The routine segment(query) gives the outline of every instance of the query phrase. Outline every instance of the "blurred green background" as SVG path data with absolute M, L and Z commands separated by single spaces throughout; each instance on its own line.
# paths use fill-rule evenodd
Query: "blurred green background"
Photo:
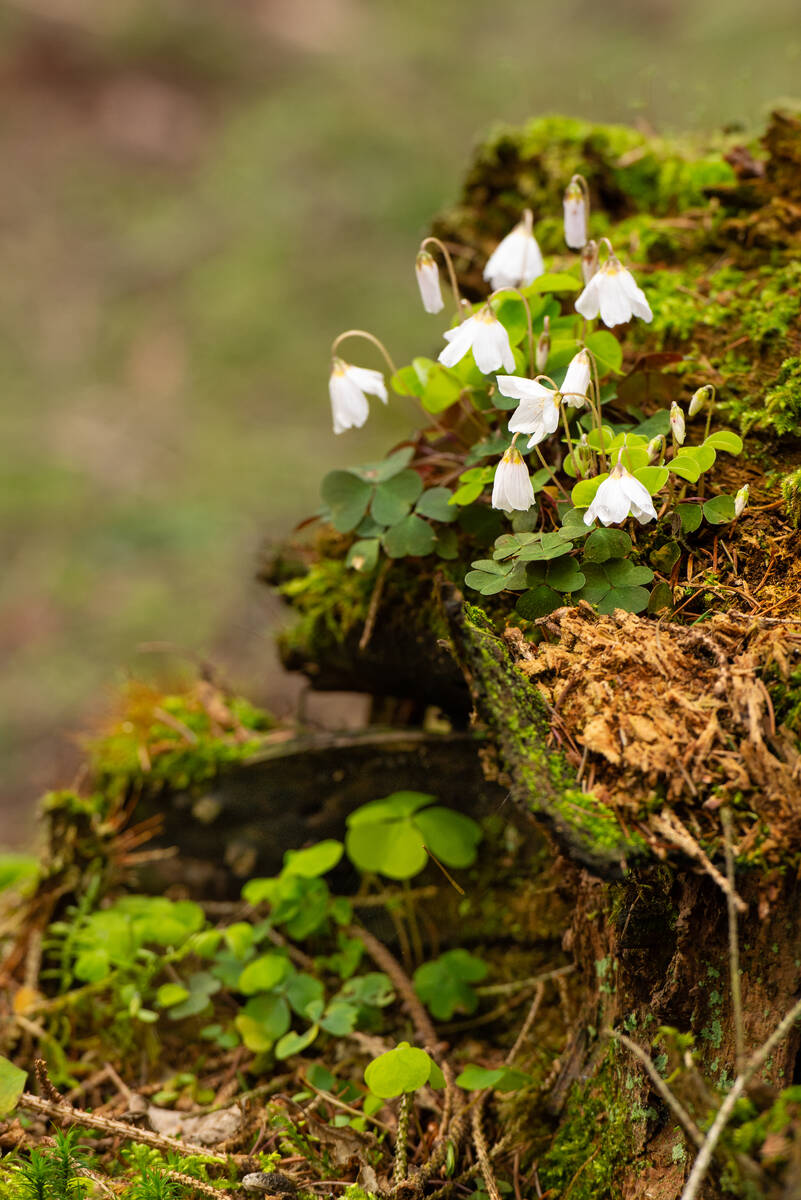
M 342 328 L 366 324 L 386 340 L 398 362 L 436 347 L 441 323 L 420 311 L 412 270 L 417 242 L 433 212 L 455 198 L 472 143 L 487 126 L 554 110 L 598 120 L 636 121 L 659 131 L 761 125 L 770 102 L 800 90 L 801 22 L 797 0 L 619 0 L 543 3 L 521 0 L 21 0 L 0 5 L 0 385 L 0 519 L 4 563 L 0 577 L 1 845 L 29 838 L 34 799 L 47 786 L 68 784 L 79 763 L 78 737 L 109 710 L 121 678 L 167 670 L 167 661 L 137 648 L 159 640 L 219 662 L 232 684 L 281 713 L 292 709 L 299 687 L 279 674 L 269 638 L 278 607 L 253 579 L 262 547 L 316 507 L 319 477 L 333 465 L 364 461 L 405 431 L 413 415 L 398 402 L 375 413 L 365 429 L 333 438 L 326 388 L 329 340 Z M 356 361 L 378 367 L 367 346 Z

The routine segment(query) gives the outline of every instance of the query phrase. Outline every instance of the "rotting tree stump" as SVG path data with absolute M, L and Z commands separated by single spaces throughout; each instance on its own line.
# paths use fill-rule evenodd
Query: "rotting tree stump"
M 478 150 L 461 202 L 435 222 L 434 231 L 452 247 L 467 296 L 485 295 L 478 264 L 527 204 L 554 212 L 571 170 L 584 171 L 599 207 L 605 209 L 653 274 L 671 314 L 633 332 L 638 344 L 618 392 L 627 397 L 657 390 L 662 404 L 709 380 L 719 388 L 723 416 L 750 433 L 744 461 L 717 467 L 719 484 L 751 483 L 752 513 L 725 535 L 712 531 L 667 576 L 679 610 L 673 619 L 565 608 L 534 624 L 467 604 L 458 589 L 432 577 L 431 638 L 417 636 L 418 660 L 404 663 L 395 695 L 409 697 L 408 680 L 425 676 L 427 661 L 446 641 L 472 698 L 474 726 L 486 737 L 481 759 L 488 778 L 508 791 L 516 809 L 548 833 L 572 911 L 562 944 L 575 961 L 574 1020 L 546 1093 L 534 1105 L 533 1125 L 550 1114 L 551 1138 L 538 1149 L 539 1177 L 549 1197 L 678 1200 L 695 1156 L 693 1145 L 630 1051 L 607 1035 L 619 1030 L 651 1056 L 696 1123 L 705 1129 L 736 1075 L 737 1042 L 730 976 L 731 949 L 721 808 L 731 813 L 738 899 L 740 972 L 746 1053 L 763 1042 L 801 995 L 801 756 L 801 558 L 798 553 L 801 423 L 801 121 L 786 112 L 773 117 L 762 147 L 727 145 L 734 180 L 705 188 L 703 203 L 684 208 L 682 152 L 637 134 L 555 119 L 500 133 Z M 796 1025 L 763 1065 L 713 1159 L 701 1196 L 787 1197 L 801 1195 L 801 1089 L 801 1029 Z M 353 690 L 393 695 L 393 637 L 402 628 L 403 588 L 389 573 L 369 655 L 359 651 L 358 632 L 320 644 L 320 662 L 302 656 L 308 678 L 347 680 Z M 666 363 L 686 364 L 681 374 L 660 374 Z

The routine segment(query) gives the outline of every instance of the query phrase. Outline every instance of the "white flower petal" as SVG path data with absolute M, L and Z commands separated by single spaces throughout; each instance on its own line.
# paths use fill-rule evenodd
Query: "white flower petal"
M 496 470 L 493 486 L 492 507 L 508 511 L 527 511 L 534 502 L 533 486 L 525 463 L 519 453 L 507 451 Z
M 651 496 L 646 487 L 626 470 L 619 480 L 620 487 L 630 506 L 631 512 L 640 523 L 645 523 L 649 520 L 657 517 Z
M 644 292 L 636 283 L 632 274 L 626 268 L 621 268 L 617 274 L 624 292 L 628 299 L 633 314 L 649 323 L 653 318 L 653 314 Z
M 591 371 L 589 358 L 586 352 L 582 350 L 572 358 L 569 364 L 560 390 L 569 406 L 580 407 L 586 397 L 591 377 Z
M 496 379 L 499 391 L 506 397 L 522 400 L 540 400 L 553 396 L 553 392 L 540 382 L 523 377 L 508 375 L 497 375 Z
M 470 318 L 459 326 L 446 332 L 445 336 L 449 343 L 441 352 L 438 357 L 438 361 L 447 367 L 452 367 L 462 359 L 471 347 L 473 340 L 474 318 Z
M 595 319 L 598 315 L 600 305 L 599 292 L 599 283 L 602 274 L 599 270 L 591 278 L 575 302 L 575 310 L 587 320 Z
M 347 365 L 345 369 L 345 376 L 355 384 L 361 391 L 377 396 L 386 404 L 388 399 L 386 386 L 383 373 L 376 370 Z
M 439 270 L 434 260 L 430 255 L 423 253 L 418 258 L 416 266 L 416 277 L 423 305 L 426 312 L 435 314 L 441 311 L 444 305 L 441 289 Z
M 332 410 L 334 433 L 339 434 L 351 428 L 363 426 L 369 414 L 369 404 L 364 394 L 352 379 L 347 378 L 346 373 L 334 370 L 329 380 L 329 392 Z
M 587 242 L 587 232 L 586 209 L 583 197 L 577 196 L 575 197 L 566 197 L 563 202 L 564 224 L 564 233 L 566 244 L 572 249 L 581 250 Z

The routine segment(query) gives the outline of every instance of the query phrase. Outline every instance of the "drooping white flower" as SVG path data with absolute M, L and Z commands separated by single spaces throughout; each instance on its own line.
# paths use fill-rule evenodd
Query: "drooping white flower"
M 688 416 L 693 417 L 702 410 L 708 401 L 712 399 L 713 391 L 711 385 L 704 385 L 696 390 L 690 400 L 688 411 Z
M 489 374 L 502 367 L 509 371 L 515 370 L 515 361 L 507 332 L 488 304 L 477 313 L 443 335 L 449 343 L 439 355 L 439 362 L 448 367 L 453 367 L 472 349 L 477 366 L 483 374 Z
M 564 232 L 566 244 L 572 249 L 581 250 L 587 242 L 587 209 L 586 198 L 581 184 L 574 178 L 568 185 L 563 196 Z
M 586 286 L 598 270 L 598 260 L 599 250 L 598 245 L 595 240 L 589 240 L 583 248 L 581 254 L 581 266 L 583 282 Z
M 580 408 L 585 404 L 591 377 L 591 363 L 589 354 L 586 349 L 582 349 L 571 359 L 563 382 L 560 389 L 565 402 L 570 407 Z
M 749 496 L 749 485 L 747 484 L 738 490 L 735 496 L 734 507 L 735 517 L 739 517 L 745 509 L 747 505 Z
M 499 391 L 507 397 L 519 400 L 520 404 L 511 417 L 508 426 L 510 432 L 531 435 L 528 444 L 529 448 L 540 443 L 557 429 L 559 422 L 559 406 L 561 399 L 560 393 L 549 388 L 537 381 L 516 376 L 498 375 L 497 382 Z
M 388 399 L 386 386 L 383 375 L 380 371 L 353 366 L 336 357 L 332 361 L 332 369 L 329 381 L 329 392 L 332 410 L 334 433 L 339 434 L 353 427 L 361 427 L 366 421 L 369 414 L 369 406 L 365 393 L 376 395 L 386 404 Z
M 669 418 L 672 435 L 677 445 L 681 446 L 684 442 L 686 434 L 686 429 L 684 413 L 678 404 L 674 401 L 671 405 Z
M 494 479 L 492 498 L 492 507 L 508 512 L 517 511 L 527 511 L 534 502 L 534 491 L 525 461 L 513 443 L 506 451 L 497 467 Z
M 444 302 L 441 291 L 439 270 L 433 257 L 427 250 L 420 250 L 417 255 L 415 269 L 418 286 L 425 311 L 434 314 L 440 312 L 444 306 Z
M 524 218 L 498 245 L 488 260 L 482 277 L 488 281 L 493 290 L 509 287 L 525 287 L 546 271 L 539 246 L 531 231 L 531 215 L 529 211 Z
M 615 255 L 611 254 L 592 277 L 574 304 L 577 312 L 590 321 L 599 315 L 606 326 L 611 327 L 628 322 L 634 315 L 649 323 L 653 319 L 653 314 L 643 291 L 639 288 L 630 272 L 623 267 Z
M 636 479 L 623 465 L 621 460 L 623 451 L 621 450 L 616 464 L 607 478 L 599 486 L 594 499 L 584 515 L 584 523 L 589 526 L 596 518 L 605 526 L 621 523 L 630 513 L 642 524 L 657 517 L 651 497 L 645 486 Z

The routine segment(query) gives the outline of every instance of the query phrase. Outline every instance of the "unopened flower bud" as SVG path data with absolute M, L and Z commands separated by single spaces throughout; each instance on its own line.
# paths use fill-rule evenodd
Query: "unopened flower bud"
M 651 439 L 647 446 L 647 451 L 649 462 L 662 453 L 664 448 L 665 440 L 664 436 L 660 434 Z
M 749 485 L 745 484 L 736 494 L 734 504 L 735 517 L 739 517 L 745 509 L 747 505 L 749 496 Z
M 673 401 L 670 411 L 670 425 L 672 434 L 675 441 L 678 445 L 683 445 L 685 438 L 685 420 L 683 412 L 679 405 Z
M 420 250 L 417 255 L 415 271 L 422 302 L 426 312 L 435 314 L 441 311 L 444 306 L 444 301 L 442 297 L 439 272 L 436 262 L 430 253 L 425 250 Z
M 702 410 L 707 403 L 711 401 L 713 394 L 713 388 L 709 385 L 705 385 L 696 390 L 690 400 L 688 411 L 688 415 L 692 417 Z
M 593 240 L 589 240 L 582 249 L 581 258 L 581 265 L 583 281 L 586 286 L 598 270 L 598 265 L 599 249 L 597 243 Z
M 563 199 L 564 227 L 564 234 L 567 245 L 572 249 L 582 249 L 587 241 L 587 199 L 579 177 L 574 177 L 566 188 Z

